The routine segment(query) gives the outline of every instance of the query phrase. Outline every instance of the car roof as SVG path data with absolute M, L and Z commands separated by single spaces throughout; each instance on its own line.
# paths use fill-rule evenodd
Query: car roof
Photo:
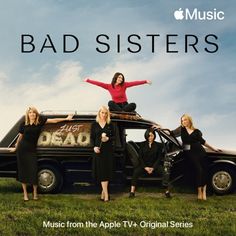
M 111 118 L 113 122 L 118 122 L 124 124 L 124 126 L 129 127 L 142 127 L 144 128 L 148 126 L 152 126 L 153 124 L 157 124 L 157 123 L 144 118 L 140 115 L 138 114 L 122 113 L 117 113 L 111 112 Z M 73 119 L 84 120 L 89 120 L 94 121 L 96 118 L 97 112 L 92 111 L 77 111 L 67 110 L 63 111 L 47 110 L 49 111 L 44 111 L 39 114 L 48 118 L 61 118 L 66 116 L 69 114 L 75 114 Z M 9 145 L 16 137 L 16 133 L 18 133 L 19 126 L 24 120 L 24 115 L 23 115 L 0 141 L 0 147 L 5 147 Z
M 44 111 L 40 113 L 42 115 L 50 118 L 59 117 L 63 117 L 66 115 L 70 114 L 74 114 L 74 118 L 77 119 L 86 119 L 93 120 L 96 118 L 97 112 L 93 111 L 76 111 L 72 110 L 60 111 L 55 111 L 49 110 L 51 111 Z M 120 113 L 112 112 L 111 113 L 111 118 L 113 121 L 131 123 L 138 123 L 150 125 L 157 124 L 156 122 L 143 118 L 140 114 L 136 113 L 118 112 Z

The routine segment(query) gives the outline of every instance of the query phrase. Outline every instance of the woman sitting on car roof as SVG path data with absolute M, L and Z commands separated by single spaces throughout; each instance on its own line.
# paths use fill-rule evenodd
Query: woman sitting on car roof
M 98 86 L 103 88 L 109 91 L 110 95 L 111 93 L 112 100 L 108 102 L 109 110 L 112 111 L 116 111 L 123 112 L 121 111 L 128 112 L 134 112 L 136 108 L 136 104 L 134 103 L 128 103 L 127 97 L 126 94 L 126 90 L 127 88 L 139 85 L 146 84 L 151 84 L 151 81 L 147 80 L 135 81 L 129 82 L 125 82 L 125 79 L 123 74 L 119 72 L 116 72 L 113 77 L 111 84 L 101 82 L 92 80 L 88 78 L 87 77 L 84 81 Z

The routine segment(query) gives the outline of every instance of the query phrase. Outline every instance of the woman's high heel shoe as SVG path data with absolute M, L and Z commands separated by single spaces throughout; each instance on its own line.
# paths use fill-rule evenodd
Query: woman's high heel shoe
M 103 198 L 105 199 L 102 201 L 106 202 L 110 201 L 110 195 L 108 195 L 108 199 Z
M 165 194 L 166 199 L 167 198 L 171 198 L 171 195 L 169 191 L 166 191 Z
M 24 202 L 30 201 L 29 200 L 29 198 L 27 197 L 25 197 L 23 198 Z
M 33 200 L 38 200 L 39 199 L 37 194 L 33 194 Z

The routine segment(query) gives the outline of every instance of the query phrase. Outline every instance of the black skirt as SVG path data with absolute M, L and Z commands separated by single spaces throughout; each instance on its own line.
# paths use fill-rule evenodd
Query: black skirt
M 36 147 L 35 149 L 29 144 L 23 141 L 21 141 L 17 149 L 17 156 L 18 172 L 18 176 L 17 180 L 21 182 L 22 183 L 37 185 L 38 183 L 38 179 L 37 175 L 38 169 L 37 159 L 36 152 Z
M 19 128 L 19 133 L 22 134 L 22 138 L 18 145 L 17 150 L 17 165 L 18 175 L 17 180 L 23 183 L 37 185 L 38 183 L 38 179 L 37 174 L 38 170 L 36 150 L 37 146 L 37 142 L 41 131 L 42 126 L 46 123 L 47 119 L 47 118 L 40 116 L 39 119 L 39 124 L 37 125 L 34 124 L 30 125 L 25 125 L 25 122 L 22 123 Z
M 96 182 L 108 181 L 112 180 L 113 174 L 113 151 L 112 147 L 110 143 L 103 143 L 101 149 L 101 153 L 98 154 L 94 153 L 93 156 L 93 178 L 98 181 Z

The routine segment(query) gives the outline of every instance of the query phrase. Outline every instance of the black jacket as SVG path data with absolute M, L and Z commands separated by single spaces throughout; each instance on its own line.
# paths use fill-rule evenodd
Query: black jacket
M 157 168 L 160 163 L 162 154 L 162 144 L 154 141 L 151 146 L 151 149 L 149 146 L 149 142 L 147 141 L 145 141 L 140 144 L 140 146 L 139 157 L 141 165 L 143 168 L 146 167 L 151 167 L 155 169 Z

